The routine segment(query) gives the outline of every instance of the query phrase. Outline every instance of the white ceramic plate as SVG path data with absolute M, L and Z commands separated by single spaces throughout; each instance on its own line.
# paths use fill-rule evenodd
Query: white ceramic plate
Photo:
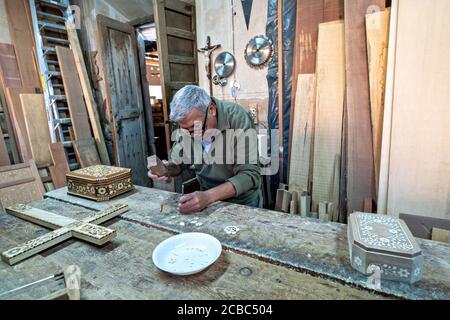
M 160 243 L 153 252 L 152 257 L 154 263 L 160 270 L 177 275 L 189 275 L 197 273 L 207 268 L 215 262 L 221 256 L 222 247 L 219 241 L 214 237 L 210 235 L 202 233 L 186 233 L 174 236 Z

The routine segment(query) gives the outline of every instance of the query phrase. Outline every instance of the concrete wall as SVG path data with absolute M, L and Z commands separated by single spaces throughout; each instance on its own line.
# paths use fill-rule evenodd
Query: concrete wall
M 8 23 L 5 6 L 5 0 L 0 0 L 0 43 L 11 43 L 11 41 Z
M 254 1 L 250 21 L 249 30 L 247 30 L 242 6 L 240 0 L 234 0 L 236 14 L 234 24 L 236 69 L 234 75 L 228 78 L 228 82 L 227 87 L 213 86 L 213 95 L 217 98 L 230 101 L 234 100 L 231 95 L 231 86 L 232 80 L 236 79 L 241 86 L 241 89 L 238 94 L 238 102 L 246 108 L 252 103 L 257 103 L 259 110 L 259 122 L 267 122 L 268 87 L 266 78 L 267 68 L 259 70 L 253 69 L 248 66 L 244 58 L 244 50 L 246 45 L 251 38 L 257 35 L 264 35 L 266 26 L 267 16 L 267 1 L 262 1 L 258 0 Z M 206 37 L 210 35 L 212 44 L 220 44 L 223 46 L 214 52 L 212 56 L 213 63 L 219 53 L 225 51 L 233 52 L 233 37 L 231 0 L 216 0 L 212 1 L 202 0 L 196 0 L 197 32 L 197 47 L 204 47 L 206 44 Z M 199 70 L 199 84 L 209 92 L 209 81 L 206 76 L 204 55 L 200 53 L 198 56 Z

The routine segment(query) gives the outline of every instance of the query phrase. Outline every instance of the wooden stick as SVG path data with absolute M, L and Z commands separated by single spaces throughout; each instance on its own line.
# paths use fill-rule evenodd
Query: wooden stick
M 278 113 L 279 135 L 279 150 L 280 172 L 279 176 L 280 178 L 280 182 L 284 182 L 284 157 L 283 120 L 283 19 L 283 0 L 278 0 L 277 7 L 278 31 L 278 89 Z

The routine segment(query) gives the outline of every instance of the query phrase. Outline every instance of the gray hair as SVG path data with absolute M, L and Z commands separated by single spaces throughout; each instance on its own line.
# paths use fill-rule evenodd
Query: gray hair
M 204 89 L 194 85 L 187 85 L 177 92 L 174 96 L 170 105 L 170 120 L 176 122 L 180 121 L 185 119 L 191 111 L 195 108 L 205 113 L 206 113 L 208 107 L 211 102 L 211 98 Z

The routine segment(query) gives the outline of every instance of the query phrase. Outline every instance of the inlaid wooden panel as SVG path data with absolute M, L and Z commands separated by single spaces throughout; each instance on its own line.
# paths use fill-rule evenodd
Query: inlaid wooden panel
M 43 197 L 45 190 L 34 161 L 32 160 L 24 164 L 10 166 L 0 167 L 0 212 L 3 212 L 6 207 L 16 204 L 21 203 L 25 204 L 34 201 L 43 199 Z

